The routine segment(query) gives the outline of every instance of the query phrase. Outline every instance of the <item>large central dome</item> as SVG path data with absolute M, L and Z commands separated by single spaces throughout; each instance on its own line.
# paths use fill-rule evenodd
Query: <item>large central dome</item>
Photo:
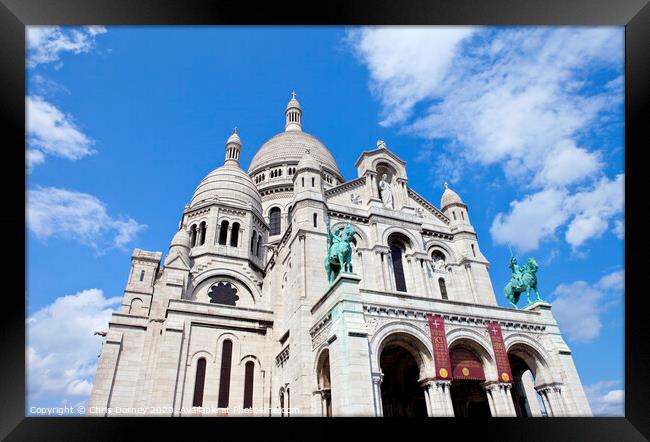
M 339 169 L 332 155 L 329 151 L 326 146 L 313 136 L 305 132 L 299 131 L 292 131 L 277 134 L 262 145 L 255 155 L 248 170 L 250 174 L 274 165 L 283 163 L 292 164 L 297 164 L 308 149 L 321 166 L 341 178 Z
M 248 173 L 252 176 L 269 168 L 283 164 L 296 165 L 308 149 L 324 170 L 342 181 L 343 177 L 333 157 L 325 145 L 316 138 L 302 130 L 302 111 L 294 93 L 285 110 L 286 120 L 285 131 L 276 135 L 264 143 L 257 152 L 251 162 Z

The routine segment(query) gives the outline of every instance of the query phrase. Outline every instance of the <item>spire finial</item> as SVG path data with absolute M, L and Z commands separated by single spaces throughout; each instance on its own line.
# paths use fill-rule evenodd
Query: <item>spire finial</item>
M 377 139 L 377 148 L 386 148 L 386 144 L 384 140 L 379 139 L 378 141 Z
M 296 93 L 294 89 L 291 93 L 292 95 L 292 99 L 296 99 Z
M 236 134 L 238 134 L 238 127 L 236 126 L 235 125 L 233 133 Z
M 448 189 L 448 184 L 445 180 L 444 184 L 444 188 L 447 189 Z

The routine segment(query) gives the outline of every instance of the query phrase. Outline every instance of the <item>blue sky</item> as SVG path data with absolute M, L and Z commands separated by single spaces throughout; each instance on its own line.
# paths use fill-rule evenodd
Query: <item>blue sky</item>
M 27 120 L 27 277 L 29 406 L 83 405 L 88 398 L 101 339 L 91 333 L 105 329 L 109 312 L 119 304 L 129 270 L 129 256 L 134 247 L 166 252 L 185 206 L 202 177 L 223 162 L 225 141 L 237 125 L 243 142 L 242 165 L 246 168 L 259 145 L 284 128 L 283 110 L 294 89 L 304 109 L 304 129 L 328 145 L 346 179 L 355 179 L 354 161 L 381 138 L 406 162 L 410 187 L 438 206 L 445 181 L 466 200 L 482 251 L 491 263 L 490 273 L 499 304 L 507 306 L 501 290 L 509 278 L 509 243 L 521 261 L 533 255 L 540 265 L 539 280 L 542 297 L 551 301 L 595 413 L 622 415 L 623 381 L 623 177 L 623 28 L 505 28 L 415 27 L 411 28 L 275 27 L 119 27 L 57 28 L 31 27 L 28 32 Z

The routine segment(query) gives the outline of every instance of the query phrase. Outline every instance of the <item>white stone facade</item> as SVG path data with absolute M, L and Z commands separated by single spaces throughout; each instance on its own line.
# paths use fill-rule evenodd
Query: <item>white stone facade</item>
M 488 414 L 494 416 L 590 416 L 591 412 L 569 350 L 547 303 L 537 303 L 522 310 L 498 307 L 488 270 L 490 264 L 482 253 L 465 204 L 457 194 L 446 187 L 440 209 L 423 199 L 408 183 L 406 165 L 380 141 L 376 149 L 363 152 L 356 163 L 358 178 L 345 181 L 328 149 L 314 137 L 303 132 L 302 111 L 294 95 L 286 109 L 286 131 L 273 137 L 258 151 L 247 174 L 238 165 L 242 143 L 236 131 L 226 142 L 226 162 L 203 179 L 187 206 L 163 264 L 162 253 L 135 250 L 120 312 L 113 314 L 106 333 L 88 408 L 92 415 L 174 415 L 349 416 L 416 415 L 443 416 Z M 430 313 L 443 317 L 449 349 L 466 348 L 480 361 L 484 376 L 476 381 L 438 379 L 427 317 Z M 349 223 L 354 226 L 353 273 L 343 273 L 329 287 L 324 269 L 327 241 L 325 220 L 329 218 L 334 231 Z M 486 326 L 489 321 L 500 324 L 515 379 L 504 383 L 497 374 L 494 352 Z M 385 173 L 391 188 L 390 207 L 385 204 L 378 184 Z

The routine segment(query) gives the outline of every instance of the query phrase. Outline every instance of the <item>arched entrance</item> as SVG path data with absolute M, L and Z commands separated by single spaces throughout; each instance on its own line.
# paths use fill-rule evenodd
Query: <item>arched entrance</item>
M 384 376 L 381 387 L 383 415 L 388 417 L 403 416 L 427 416 L 427 410 L 423 388 L 419 385 L 420 371 L 418 363 L 412 353 L 404 346 L 392 341 L 386 345 L 381 353 L 380 366 Z
M 470 349 L 462 346 L 458 346 L 450 351 L 453 379 L 450 391 L 455 417 L 490 417 L 491 413 L 487 395 L 483 386 L 485 379 L 482 360 Z
M 329 350 L 325 349 L 321 354 L 317 366 L 318 390 L 321 397 L 321 410 L 322 416 L 331 417 L 332 415 L 331 388 L 330 366 L 329 355 Z
M 524 358 L 519 355 L 516 349 L 508 353 L 508 357 L 513 377 L 512 384 L 512 396 L 517 417 L 536 417 L 548 415 L 543 401 L 534 388 L 536 380 L 537 365 L 531 368 Z

